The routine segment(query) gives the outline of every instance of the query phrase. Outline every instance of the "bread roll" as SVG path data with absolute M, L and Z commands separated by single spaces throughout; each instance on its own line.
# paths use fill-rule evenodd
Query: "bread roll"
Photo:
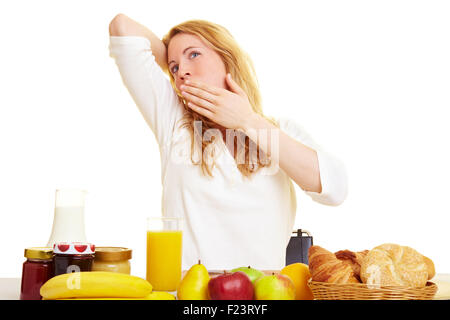
M 428 280 L 432 279 L 435 275 L 435 269 L 434 264 L 432 260 L 425 256 L 423 256 L 425 264 L 426 264 L 427 268 L 428 276 Z
M 369 251 L 367 255 L 362 262 L 360 276 L 362 281 L 370 285 L 421 287 L 426 285 L 429 275 L 434 272 L 434 267 L 432 261 L 410 247 L 387 243 L 380 245 Z

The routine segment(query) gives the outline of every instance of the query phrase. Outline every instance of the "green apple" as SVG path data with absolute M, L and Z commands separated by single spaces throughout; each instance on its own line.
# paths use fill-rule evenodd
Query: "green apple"
M 270 275 L 264 276 L 256 280 L 254 284 L 255 294 L 255 300 L 295 300 L 295 286 L 291 279 L 287 276 L 280 274 L 274 274 Z
M 262 271 L 252 268 L 249 266 L 247 267 L 242 267 L 236 268 L 230 271 L 233 272 L 241 271 L 244 272 L 249 277 L 252 283 L 256 282 L 254 281 L 256 280 L 262 276 L 264 276 L 264 274 Z

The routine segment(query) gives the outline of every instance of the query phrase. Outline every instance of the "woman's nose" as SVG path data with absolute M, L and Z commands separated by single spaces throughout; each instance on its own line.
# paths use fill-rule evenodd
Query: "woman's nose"
M 184 72 L 186 73 L 182 73 L 180 77 L 182 81 L 189 79 L 191 75 L 189 72 Z
M 181 79 L 181 80 L 185 80 L 189 78 L 191 75 L 191 74 L 187 67 L 185 66 L 179 66 L 179 75 Z

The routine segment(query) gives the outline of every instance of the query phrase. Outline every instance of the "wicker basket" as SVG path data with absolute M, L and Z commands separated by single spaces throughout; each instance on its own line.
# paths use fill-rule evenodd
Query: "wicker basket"
M 362 284 L 339 284 L 320 282 L 309 280 L 308 285 L 311 289 L 315 300 L 432 300 L 437 291 L 437 285 L 432 282 L 427 282 L 426 286 L 422 288 L 417 288 L 397 286 L 379 286 Z

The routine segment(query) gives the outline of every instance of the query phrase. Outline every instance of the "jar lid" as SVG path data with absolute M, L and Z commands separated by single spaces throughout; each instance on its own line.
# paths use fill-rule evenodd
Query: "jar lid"
M 53 251 L 51 247 L 29 247 L 31 248 L 26 248 L 24 252 L 24 256 L 27 258 L 32 259 L 47 260 L 52 259 L 53 253 Z
M 60 243 L 55 243 L 53 247 L 53 252 L 56 254 L 77 255 L 85 255 L 94 254 L 95 252 L 95 245 L 89 243 L 79 242 L 58 242 Z
M 95 260 L 100 261 L 113 261 L 128 260 L 132 258 L 132 250 L 128 248 L 120 247 L 97 247 L 96 249 L 95 256 Z

